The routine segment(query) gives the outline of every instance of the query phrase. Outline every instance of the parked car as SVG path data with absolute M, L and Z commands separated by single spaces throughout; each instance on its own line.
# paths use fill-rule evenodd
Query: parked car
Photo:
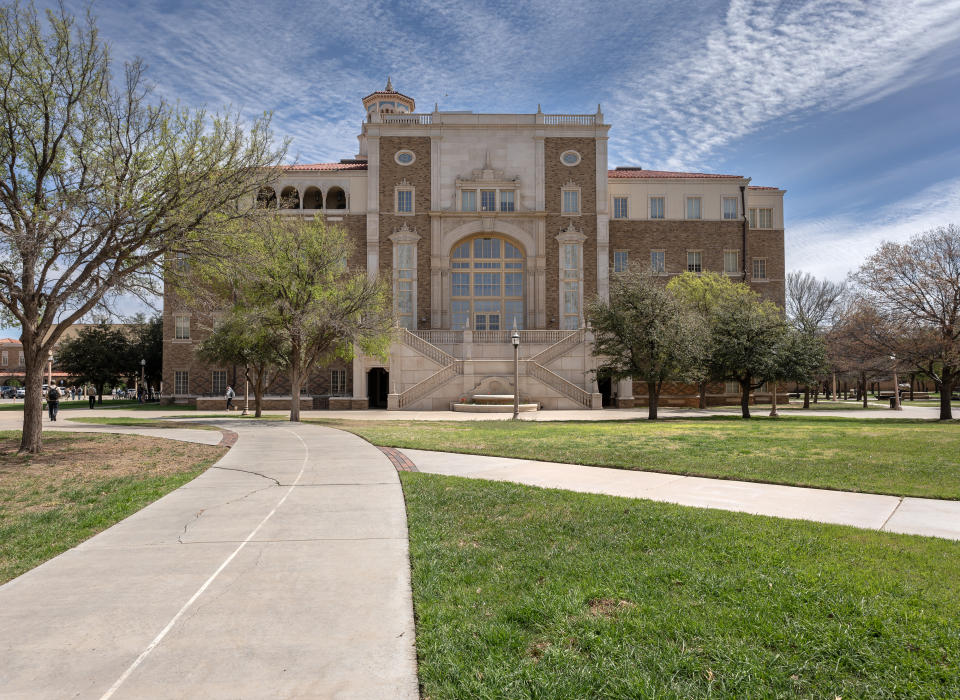
M 16 388 L 11 386 L 2 386 L 0 389 L 0 398 L 15 398 L 16 394 Z
M 25 394 L 26 394 L 25 388 L 21 387 L 20 387 L 16 389 L 15 399 L 16 398 L 21 399 L 25 398 Z

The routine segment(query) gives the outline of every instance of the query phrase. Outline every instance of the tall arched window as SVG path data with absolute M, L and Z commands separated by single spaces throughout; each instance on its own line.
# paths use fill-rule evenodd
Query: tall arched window
M 523 278 L 524 256 L 518 247 L 505 239 L 497 237 L 476 237 L 459 243 L 453 250 L 451 256 L 451 309 L 452 327 L 459 330 L 469 326 L 472 330 L 508 330 L 514 328 L 523 329 Z

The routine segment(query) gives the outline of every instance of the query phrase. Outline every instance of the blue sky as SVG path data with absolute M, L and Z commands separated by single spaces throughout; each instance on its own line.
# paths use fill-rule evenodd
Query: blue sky
M 592 113 L 600 102 L 611 128 L 610 164 L 745 174 L 756 184 L 786 188 L 787 267 L 839 280 L 883 239 L 901 239 L 936 225 L 960 221 L 960 0 L 785 0 L 572 2 L 568 0 L 377 2 L 345 0 L 335 3 L 249 0 L 153 1 L 97 0 L 93 10 L 118 62 L 141 56 L 160 95 L 188 106 L 233 107 L 249 114 L 272 110 L 276 134 L 292 137 L 291 161 L 331 161 L 355 155 L 364 94 L 382 87 L 388 74 L 397 89 L 417 99 L 419 111 L 464 109 L 488 112 L 534 112 L 539 102 L 545 112 Z

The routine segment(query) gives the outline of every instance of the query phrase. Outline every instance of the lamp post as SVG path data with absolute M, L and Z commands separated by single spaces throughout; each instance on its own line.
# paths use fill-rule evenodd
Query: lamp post
M 142 357 L 140 361 L 141 369 L 140 399 L 140 403 L 143 403 L 145 399 L 144 395 L 146 391 L 145 378 L 145 370 L 146 360 Z
M 519 333 L 516 327 L 516 323 L 514 320 L 514 327 L 510 337 L 514 352 L 514 401 L 513 420 L 519 420 L 519 352 L 520 338 Z
M 899 386 L 896 359 L 896 355 L 891 355 L 890 358 L 893 363 L 893 383 L 894 387 L 893 402 L 892 410 L 902 410 L 900 399 Z

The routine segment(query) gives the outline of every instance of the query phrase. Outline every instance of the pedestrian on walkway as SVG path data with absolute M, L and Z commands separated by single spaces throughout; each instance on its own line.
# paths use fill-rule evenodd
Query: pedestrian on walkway
M 59 402 L 60 396 L 59 391 L 56 387 L 51 386 L 48 391 L 47 399 L 49 416 L 51 421 L 56 421 L 59 407 Z
M 231 386 L 227 386 L 226 391 L 226 410 L 232 410 L 232 404 L 235 393 Z

